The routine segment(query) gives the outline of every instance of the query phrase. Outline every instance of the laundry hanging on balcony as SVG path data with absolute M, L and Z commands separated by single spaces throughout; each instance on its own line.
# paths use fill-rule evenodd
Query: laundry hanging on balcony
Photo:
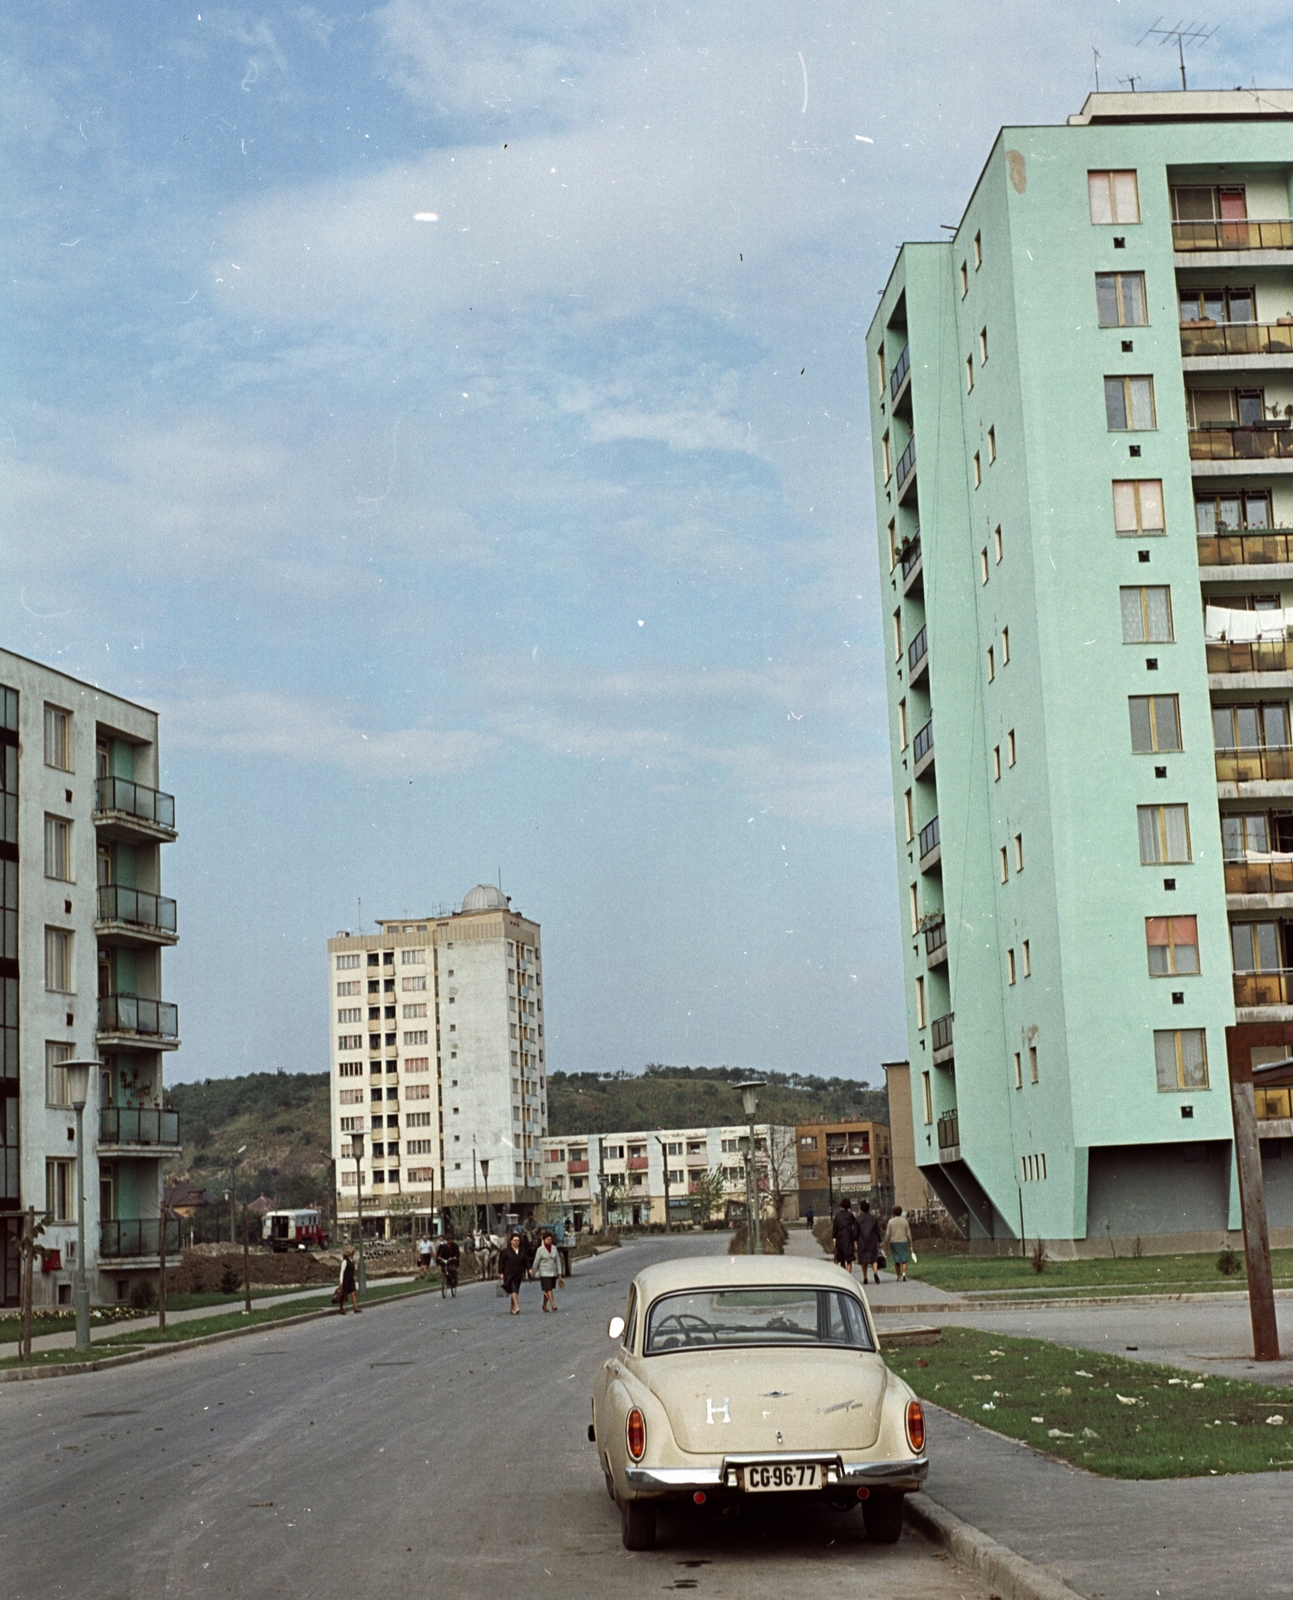
M 1282 641 L 1293 636 L 1293 608 L 1261 610 L 1235 610 L 1209 605 L 1205 607 L 1205 637 L 1207 642 L 1243 643 L 1265 641 Z

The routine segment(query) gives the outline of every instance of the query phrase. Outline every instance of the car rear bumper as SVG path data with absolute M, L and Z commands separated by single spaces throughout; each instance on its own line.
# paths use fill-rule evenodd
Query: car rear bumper
M 630 1490 L 648 1493 L 674 1493 L 714 1489 L 736 1489 L 741 1487 L 741 1468 L 748 1464 L 817 1461 L 823 1465 L 824 1490 L 867 1487 L 906 1490 L 918 1489 L 928 1473 L 929 1463 L 925 1455 L 904 1460 L 845 1461 L 836 1453 L 798 1452 L 797 1453 L 728 1455 L 718 1465 L 707 1467 L 626 1467 L 625 1478 Z

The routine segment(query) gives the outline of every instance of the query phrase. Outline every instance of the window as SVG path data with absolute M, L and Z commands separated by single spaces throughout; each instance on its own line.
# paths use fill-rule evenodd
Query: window
M 1002 640 L 1002 666 L 1009 664 L 1010 656 L 1009 631 L 1007 627 L 1002 629 L 1001 642 Z
M 1024 865 L 1024 858 L 1022 840 L 1022 834 L 1015 834 L 1014 841 L 1015 867 L 1016 872 L 1022 872 Z
M 914 812 L 913 795 L 911 790 L 907 790 L 904 795 L 904 818 L 906 842 L 910 843 L 915 835 Z
M 1016 960 L 1013 948 L 1007 950 L 1006 955 L 1006 961 L 1008 985 L 1013 986 L 1016 982 Z
M 917 1024 L 918 1028 L 925 1028 L 926 1022 L 925 981 L 923 976 L 917 976 L 915 982 Z
M 1008 866 L 1008 853 L 1006 847 L 999 848 L 999 874 L 1000 880 L 1003 884 L 1007 882 L 1009 873 Z
M 986 363 L 988 359 L 988 339 L 986 327 L 980 329 L 979 340 L 979 345 L 980 361 L 981 365 Z
M 883 395 L 887 382 L 886 360 L 883 345 L 881 345 L 877 351 L 878 389 L 879 393 Z
M 46 765 L 64 771 L 72 772 L 71 713 L 47 704 L 44 709 L 44 760 Z
M 1289 708 L 1285 702 L 1249 705 L 1219 706 L 1213 708 L 1214 742 L 1218 750 L 1254 750 L 1262 748 L 1285 748 L 1289 746 Z
M 73 1219 L 75 1204 L 74 1161 L 65 1159 L 46 1160 L 46 1212 L 55 1222 L 65 1222 Z
M 989 580 L 989 568 L 987 548 L 985 546 L 980 553 L 981 584 L 986 585 Z
M 401 951 L 401 965 L 412 965 L 425 964 L 426 952 L 424 948 L 406 948 Z
M 1016 763 L 1017 756 L 1016 749 L 1016 739 L 1015 732 L 1013 729 L 1008 731 L 1007 738 L 1007 746 L 1008 766 L 1013 767 Z
M 1236 972 L 1269 972 L 1282 970 L 1284 965 L 1279 926 L 1274 922 L 1234 923 L 1231 928 L 1233 965 Z
M 987 651 L 987 676 L 989 683 L 995 680 L 995 655 L 993 647 L 989 647 Z
M 1182 1090 L 1205 1089 L 1209 1087 L 1206 1051 L 1206 1035 L 1204 1029 L 1154 1030 L 1154 1045 L 1157 1085 L 1159 1092 L 1172 1092 Z
M 426 1002 L 414 1004 L 405 1004 L 402 1009 L 402 1015 L 405 1020 L 427 1017 L 427 1006 Z
M 1096 273 L 1098 322 L 1100 327 L 1142 326 L 1148 323 L 1144 274 L 1140 272 L 1126 273 Z
M 1039 1081 L 1039 1074 L 1038 1051 L 1036 1046 L 1029 1046 L 1028 1051 L 1030 1075 L 1030 1082 L 1036 1085 Z
M 973 482 L 976 489 L 981 486 L 982 478 L 982 469 L 980 453 L 975 451 L 972 464 L 973 472 Z
M 1002 771 L 1000 746 L 994 746 L 992 753 L 993 776 L 995 782 L 1000 780 Z
M 73 1057 L 73 1044 L 56 1041 L 47 1041 L 45 1047 L 46 1073 L 46 1102 L 49 1106 L 70 1107 L 71 1102 L 68 1090 L 66 1071 L 62 1064 Z
M 1198 288 L 1181 289 L 1179 296 L 1180 320 L 1182 325 L 1202 321 L 1212 323 L 1251 323 L 1256 321 L 1255 292 L 1253 286 L 1239 287 L 1226 286 L 1215 288 Z
M 360 1060 L 351 1062 L 338 1062 L 338 1075 L 344 1077 L 361 1076 L 363 1071 L 363 1064 Z
M 903 634 L 901 608 L 893 612 L 892 620 L 895 660 L 900 662 L 903 655 Z
M 401 988 L 405 992 L 425 991 L 427 986 L 426 975 L 404 976 L 401 981 Z
M 1243 220 L 1247 218 L 1245 186 L 1241 185 L 1219 187 L 1211 186 L 1189 186 L 1173 187 L 1171 191 L 1173 221 L 1185 221 Z
M 973 243 L 973 252 L 975 268 L 977 270 L 981 267 L 983 258 L 981 232 L 976 232 Z
M 1192 859 L 1188 821 L 1188 806 L 1175 805 L 1139 806 L 1137 812 L 1141 864 L 1189 863 Z
M 1162 536 L 1165 532 L 1165 521 L 1161 480 L 1115 480 L 1112 485 L 1113 495 L 1115 532 L 1118 537 Z
M 889 566 L 891 573 L 898 563 L 898 547 L 896 531 L 896 520 L 890 520 L 888 528 Z
M 362 1021 L 362 1007 L 339 1008 L 337 1014 L 337 1021 L 342 1024 Z
M 974 385 L 973 360 L 972 356 L 965 357 L 966 387 L 967 393 L 972 392 Z
M 905 750 L 909 744 L 907 714 L 907 705 L 905 699 L 900 699 L 897 706 L 898 714 L 899 736 L 900 749 Z
M 363 1037 L 361 1033 L 356 1035 L 344 1035 L 338 1037 L 338 1049 L 344 1051 L 363 1049 Z
M 988 455 L 989 464 L 994 463 L 997 457 L 997 448 L 995 434 L 995 426 L 990 426 L 987 433 Z
M 1120 589 L 1122 635 L 1124 644 L 1172 642 L 1173 634 L 1170 588 L 1166 586 L 1148 587 L 1124 587 Z
M 919 914 L 918 895 L 916 885 L 912 884 L 909 888 L 909 909 L 911 932 L 913 936 L 918 932 L 920 918 Z
M 890 434 L 887 430 L 882 437 L 881 443 L 884 481 L 887 483 L 891 478 L 893 469 L 892 462 L 892 452 Z
M 72 867 L 72 824 L 69 820 L 49 815 L 45 816 L 45 877 L 67 882 L 74 881 Z
M 363 1104 L 365 1095 L 362 1087 L 341 1088 L 338 1093 L 339 1104 L 346 1105 Z
M 341 970 L 348 970 L 360 967 L 360 957 L 358 953 L 344 954 L 336 956 L 336 969 Z
M 926 1125 L 932 1124 L 933 1116 L 931 1074 L 928 1070 L 921 1073 L 923 1108 L 923 1120 Z
M 1031 965 L 1030 940 L 1024 940 L 1021 947 L 1023 975 L 1026 978 L 1031 975 Z
M 404 1093 L 405 1100 L 429 1099 L 431 1095 L 431 1087 L 429 1083 L 409 1084 L 405 1086 Z M 392 1097 L 395 1091 L 389 1088 L 387 1097 Z
M 68 930 L 45 928 L 45 987 L 48 992 L 75 993 L 73 959 L 73 933 Z
M 1108 431 L 1153 431 L 1156 425 L 1152 376 L 1106 376 L 1104 380 L 1106 422 Z
M 999 524 L 994 531 L 994 540 L 995 560 L 997 564 L 1000 564 L 1003 554 L 1002 530 Z
M 964 298 L 968 292 L 968 287 L 969 283 L 967 263 L 963 261 L 960 266 L 959 272 L 961 291 L 961 297 Z
M 380 966 L 379 952 L 368 952 L 367 961 L 367 966 Z
M 1187 389 L 1190 428 L 1194 430 L 1207 430 L 1214 427 L 1261 426 L 1267 419 L 1264 389 L 1199 389 Z
M 1022 1089 L 1023 1084 L 1022 1067 L 1022 1058 L 1020 1052 L 1014 1052 L 1013 1059 L 1014 1085 L 1016 1089 Z
M 356 980 L 337 982 L 336 991 L 338 997 L 354 996 L 360 994 L 360 983 Z
M 1266 530 L 1274 524 L 1269 490 L 1241 490 L 1195 498 L 1196 532 L 1206 534 L 1235 530 Z
M 1145 924 L 1150 976 L 1196 975 L 1200 972 L 1197 942 L 1197 920 L 1195 916 L 1146 918 Z
M 1134 753 L 1150 753 L 1178 751 L 1182 748 L 1180 733 L 1178 696 L 1173 695 L 1161 696 L 1133 696 L 1128 698 L 1132 748 Z
M 1088 172 L 1089 203 L 1091 224 L 1138 223 L 1140 218 L 1136 170 L 1093 170 Z

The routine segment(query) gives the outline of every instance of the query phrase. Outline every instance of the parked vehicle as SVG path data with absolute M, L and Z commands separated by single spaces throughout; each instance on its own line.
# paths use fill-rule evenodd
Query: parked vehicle
M 317 1210 L 285 1210 L 266 1213 L 263 1222 L 263 1240 L 276 1254 L 297 1248 L 304 1250 L 327 1247 L 327 1236 L 322 1227 L 321 1216 Z

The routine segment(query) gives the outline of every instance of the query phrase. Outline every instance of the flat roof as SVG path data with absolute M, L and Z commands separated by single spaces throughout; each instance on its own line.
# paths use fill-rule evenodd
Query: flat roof
M 1088 95 L 1081 111 L 1067 118 L 1068 126 L 1117 123 L 1146 123 L 1199 120 L 1275 120 L 1293 118 L 1293 89 L 1237 89 L 1218 90 L 1094 93 Z

